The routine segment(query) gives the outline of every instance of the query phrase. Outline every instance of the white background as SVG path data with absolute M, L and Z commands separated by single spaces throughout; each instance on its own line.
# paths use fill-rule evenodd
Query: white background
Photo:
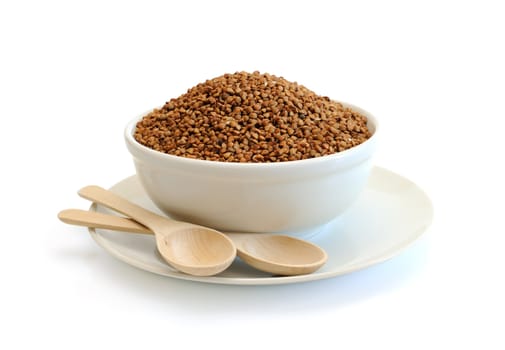
M 2 241 L 0 247 L 0 312 L 2 349 L 194 348 L 303 348 L 377 348 L 400 349 L 457 348 L 504 349 L 504 327 L 504 180 L 505 14 L 498 1 L 349 2 L 295 1 L 122 2 L 98 1 L 47 1 L 0 1 L 0 76 Z M 301 83 L 320 94 L 358 105 L 374 113 L 382 123 L 381 145 L 375 162 L 414 181 L 430 195 L 435 207 L 435 221 L 420 241 L 396 258 L 372 268 L 337 278 L 304 284 L 266 287 L 210 285 L 174 280 L 138 270 L 114 259 L 94 243 L 84 228 L 69 227 L 56 220 L 57 211 L 68 207 L 87 208 L 88 203 L 75 194 L 82 185 L 99 184 L 107 188 L 135 171 L 122 139 L 123 126 L 134 116 L 159 105 L 205 79 L 239 70 L 268 72 Z

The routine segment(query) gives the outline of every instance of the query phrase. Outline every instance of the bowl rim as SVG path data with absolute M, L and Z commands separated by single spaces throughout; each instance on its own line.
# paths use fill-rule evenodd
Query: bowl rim
M 379 125 L 376 117 L 371 113 L 361 108 L 349 103 L 337 101 L 346 107 L 350 108 L 364 115 L 367 119 L 367 124 L 373 126 L 372 134 L 370 138 L 358 145 L 339 152 L 323 156 L 299 160 L 276 162 L 247 162 L 243 163 L 237 162 L 225 162 L 208 160 L 178 156 L 154 150 L 138 142 L 133 136 L 133 132 L 137 122 L 149 113 L 153 111 L 153 109 L 147 111 L 137 116 L 129 121 L 124 129 L 124 137 L 127 145 L 135 148 L 140 153 L 144 152 L 148 156 L 155 157 L 161 160 L 167 160 L 173 162 L 179 162 L 179 164 L 194 165 L 199 165 L 209 167 L 237 169 L 278 168 L 287 168 L 304 166 L 349 158 L 365 149 L 376 142 Z

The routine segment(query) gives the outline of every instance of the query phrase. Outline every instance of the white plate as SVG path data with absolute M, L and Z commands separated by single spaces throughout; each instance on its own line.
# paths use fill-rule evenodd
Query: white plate
M 374 167 L 366 188 L 356 203 L 341 217 L 325 226 L 326 227 L 310 240 L 325 249 L 328 254 L 328 261 L 322 268 L 312 274 L 286 277 L 273 276 L 256 270 L 246 265 L 238 257 L 228 270 L 216 276 L 208 277 L 199 277 L 183 274 L 169 267 L 157 253 L 153 237 L 145 235 L 122 233 L 98 229 L 90 229 L 90 233 L 97 243 L 113 256 L 135 267 L 161 275 L 181 279 L 211 283 L 249 285 L 281 284 L 303 282 L 328 278 L 359 270 L 389 259 L 407 247 L 423 233 L 432 221 L 433 211 L 431 201 L 419 187 L 410 181 L 383 168 Z M 118 194 L 151 210 L 160 213 L 144 192 L 136 176 L 131 176 L 114 185 L 111 190 Z M 105 208 L 92 206 L 92 210 L 107 212 Z

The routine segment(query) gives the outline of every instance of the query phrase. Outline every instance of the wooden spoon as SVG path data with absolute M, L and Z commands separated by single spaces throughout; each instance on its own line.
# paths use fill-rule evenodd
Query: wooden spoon
M 78 192 L 80 196 L 110 208 L 128 216 L 147 227 L 154 233 L 158 250 L 161 256 L 172 266 L 180 271 L 191 275 L 202 276 L 209 276 L 217 274 L 225 270 L 233 262 L 236 255 L 236 249 L 231 239 L 216 230 L 196 225 L 173 220 L 163 217 L 141 207 L 109 191 L 97 186 L 88 186 L 83 188 Z
M 319 268 L 326 262 L 327 256 L 324 250 L 313 244 L 290 236 L 283 235 L 237 233 L 228 235 L 236 245 L 238 256 L 253 267 L 263 271 L 278 275 L 296 275 L 312 273 Z M 135 221 L 130 219 L 89 211 L 74 209 L 68 209 L 60 212 L 57 216 L 65 223 L 83 226 L 146 234 L 152 234 L 151 230 Z

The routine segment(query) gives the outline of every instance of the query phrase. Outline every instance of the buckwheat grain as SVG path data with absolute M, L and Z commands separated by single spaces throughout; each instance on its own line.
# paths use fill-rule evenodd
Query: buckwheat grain
M 320 96 L 303 86 L 269 74 L 238 72 L 234 74 L 226 74 L 195 86 L 179 97 L 166 102 L 162 108 L 153 110 L 138 122 L 133 137 L 140 143 L 157 151 L 178 156 L 215 161 L 230 162 L 278 162 L 298 160 L 328 155 L 345 150 L 360 144 L 372 136 L 367 127 L 366 117 L 326 97 Z

